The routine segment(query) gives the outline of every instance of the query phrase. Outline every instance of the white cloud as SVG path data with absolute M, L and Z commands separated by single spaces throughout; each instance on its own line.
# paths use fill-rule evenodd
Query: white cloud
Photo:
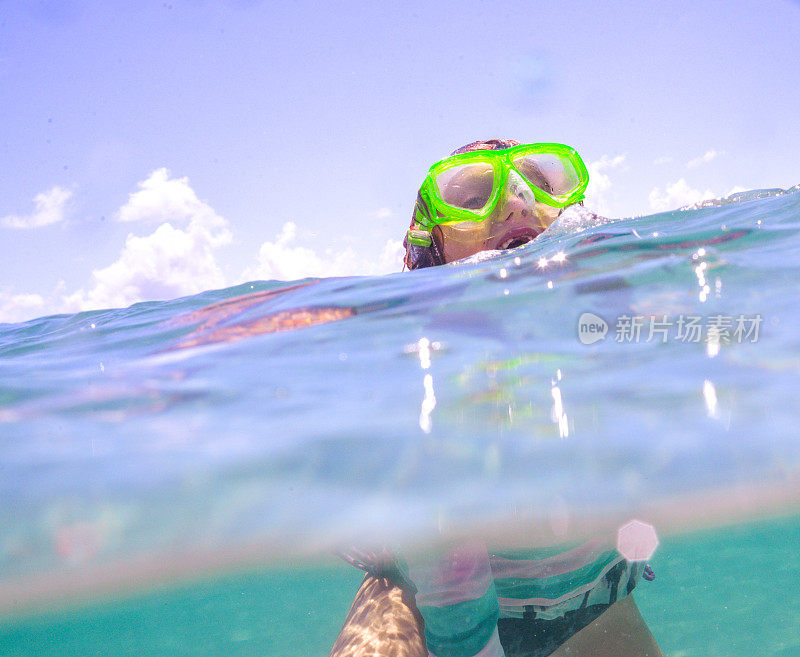
M 15 294 L 8 292 L 0 291 L 0 322 L 20 322 L 42 314 L 46 306 L 46 303 L 43 297 L 37 294 Z
M 685 165 L 689 168 L 695 168 L 703 164 L 711 161 L 723 153 L 719 152 L 713 149 L 709 149 L 702 155 L 692 159 Z
M 185 228 L 177 228 L 168 221 L 160 225 L 150 234 L 143 237 L 129 234 L 117 260 L 107 267 L 93 271 L 88 289 L 81 289 L 62 299 L 68 310 L 81 310 L 126 306 L 139 301 L 171 298 L 196 293 L 226 285 L 224 276 L 216 261 L 215 250 L 229 243 L 232 238 L 227 221 L 216 213 L 209 205 L 197 199 L 186 178 L 170 179 L 167 169 L 158 169 L 146 180 L 138 184 L 141 190 L 131 195 L 127 204 L 120 209 L 117 217 L 122 221 L 149 221 L 168 218 L 176 222 L 189 223 Z
M 672 210 L 704 200 L 715 198 L 716 194 L 712 191 L 708 189 L 704 192 L 691 188 L 685 180 L 682 178 L 671 185 L 667 186 L 663 193 L 659 187 L 654 188 L 649 195 L 649 200 L 651 209 L 658 212 Z
M 274 241 L 263 242 L 259 250 L 256 265 L 245 270 L 242 275 L 243 280 L 296 280 L 301 278 L 358 275 L 374 275 L 400 271 L 404 252 L 402 241 L 389 239 L 376 259 L 366 258 L 349 247 L 342 251 L 335 252 L 329 248 L 322 255 L 307 247 L 292 245 L 296 238 L 297 226 L 292 222 L 286 222 Z
M 657 166 L 660 165 L 666 164 L 672 162 L 674 158 L 670 156 L 662 156 L 654 160 L 653 164 Z
M 623 154 L 612 157 L 605 155 L 599 160 L 589 163 L 588 167 L 590 180 L 586 193 L 586 203 L 589 208 L 601 214 L 609 214 L 610 212 L 607 197 L 607 193 L 612 186 L 612 182 L 610 177 L 606 171 L 619 168 L 625 161 L 627 155 Z
M 0 219 L 0 223 L 6 227 L 18 229 L 25 229 L 39 227 L 57 223 L 64 220 L 66 205 L 73 195 L 72 191 L 55 185 L 50 190 L 37 194 L 34 198 L 35 209 L 33 213 L 26 215 L 8 215 Z
M 152 172 L 146 180 L 138 183 L 139 190 L 129 195 L 128 202 L 116 213 L 116 220 L 123 222 L 134 222 L 138 221 L 157 222 L 169 221 L 183 223 L 191 220 L 199 214 L 209 211 L 213 213 L 209 206 L 199 200 L 190 185 L 187 177 L 179 178 L 170 178 L 170 172 L 164 167 Z

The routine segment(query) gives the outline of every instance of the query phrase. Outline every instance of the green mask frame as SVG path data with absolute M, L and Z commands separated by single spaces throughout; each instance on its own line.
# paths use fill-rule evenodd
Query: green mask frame
M 588 171 L 582 159 L 572 147 L 557 143 L 535 143 L 520 145 L 505 149 L 472 151 L 448 157 L 432 165 L 419 191 L 414 218 L 416 226 L 407 235 L 408 243 L 420 246 L 430 246 L 430 231 L 434 225 L 467 221 L 481 222 L 491 215 L 498 203 L 510 171 L 516 172 L 529 186 L 537 202 L 556 208 L 563 208 L 582 201 L 589 179 Z M 474 165 L 474 169 L 482 171 L 480 183 L 484 188 L 477 207 L 461 207 L 445 197 L 440 181 L 454 175 L 452 170 L 458 167 L 457 172 L 470 170 L 468 165 Z M 551 185 L 547 176 L 558 176 L 557 184 Z M 490 176 L 492 189 L 486 194 Z M 544 171 L 538 163 L 549 169 Z

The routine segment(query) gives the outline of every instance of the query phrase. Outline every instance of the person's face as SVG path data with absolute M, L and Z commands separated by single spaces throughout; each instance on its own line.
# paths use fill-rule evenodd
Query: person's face
M 517 247 L 534 239 L 550 225 L 560 213 L 560 209 L 537 203 L 527 183 L 513 171 L 510 171 L 496 208 L 486 220 L 479 222 L 467 221 L 434 226 L 432 234 L 445 261 L 450 262 L 473 255 L 481 251 L 504 249 Z M 461 199 L 458 205 L 467 208 L 468 199 Z

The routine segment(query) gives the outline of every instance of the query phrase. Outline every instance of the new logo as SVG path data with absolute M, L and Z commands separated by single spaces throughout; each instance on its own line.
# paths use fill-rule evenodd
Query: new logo
M 604 340 L 608 331 L 608 324 L 604 319 L 590 312 L 585 312 L 578 318 L 578 337 L 581 343 L 585 345 L 589 345 L 601 340 Z

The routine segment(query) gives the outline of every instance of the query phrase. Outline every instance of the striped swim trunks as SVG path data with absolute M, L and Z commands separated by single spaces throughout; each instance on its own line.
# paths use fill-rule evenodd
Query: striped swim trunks
M 633 590 L 641 569 L 640 564 L 628 562 L 613 548 L 597 539 L 582 544 L 488 552 L 483 544 L 475 543 L 462 546 L 435 559 L 407 563 L 407 579 L 416 589 L 416 603 L 425 623 L 425 635 L 429 653 L 435 657 L 544 657 L 598 617 L 615 602 L 624 598 Z

